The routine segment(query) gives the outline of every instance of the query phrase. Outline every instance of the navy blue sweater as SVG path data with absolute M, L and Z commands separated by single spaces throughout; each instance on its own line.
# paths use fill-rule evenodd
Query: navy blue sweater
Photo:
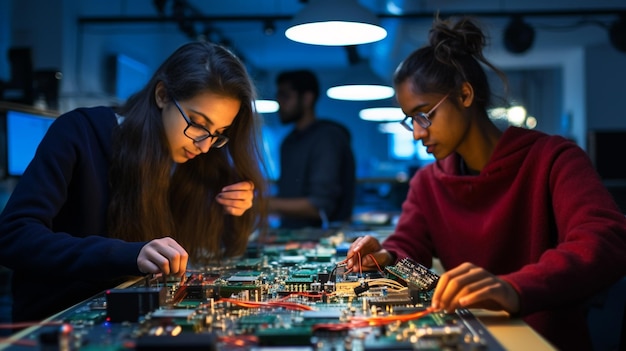
M 108 176 L 111 156 L 111 146 L 112 136 L 117 120 L 113 110 L 107 107 L 95 107 L 75 110 L 59 116 L 51 126 L 38 148 L 34 158 L 18 183 L 0 216 L 0 264 L 13 270 L 13 321 L 38 320 L 58 312 L 119 283 L 128 275 L 140 275 L 136 260 L 143 243 L 131 243 L 107 237 L 106 214 L 110 196 Z
M 351 219 L 354 203 L 356 181 L 355 164 L 354 156 L 351 147 L 351 136 L 348 130 L 342 125 L 332 120 L 317 120 L 303 130 L 294 130 L 286 136 L 281 145 L 281 173 L 278 182 L 278 197 L 287 198 L 294 198 L 307 197 L 316 208 L 325 212 L 329 221 L 347 221 Z M 291 218 L 284 216 L 281 220 L 281 227 L 286 228 L 319 227 L 322 221 L 298 218 Z

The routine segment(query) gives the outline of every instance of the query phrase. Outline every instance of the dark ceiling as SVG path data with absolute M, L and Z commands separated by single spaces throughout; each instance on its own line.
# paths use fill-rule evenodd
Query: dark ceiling
M 388 32 L 388 37 L 379 42 L 351 47 L 329 47 L 296 43 L 286 38 L 284 32 L 288 27 L 293 16 L 301 11 L 306 11 L 306 7 L 311 0 L 145 0 L 122 2 L 121 8 L 92 9 L 80 18 L 81 23 L 173 22 L 182 34 L 191 38 L 202 38 L 226 44 L 239 54 L 251 67 L 262 70 L 270 70 L 294 67 L 308 67 L 316 69 L 345 67 L 356 60 L 368 60 L 376 72 L 384 76 L 388 75 L 409 52 L 424 43 L 430 23 L 437 12 L 442 16 L 472 14 L 481 20 L 491 37 L 493 55 L 506 57 L 554 51 L 560 49 L 604 44 L 610 43 L 609 34 L 611 26 L 621 30 L 616 36 L 624 49 L 624 22 L 619 22 L 621 27 L 616 25 L 621 13 L 626 13 L 626 0 L 553 0 L 549 1 L 529 0 L 415 0 L 358 0 L 360 4 L 374 13 Z M 511 45 L 519 51 L 514 53 L 504 48 L 502 34 L 516 14 L 534 30 L 534 37 L 527 51 L 518 44 Z

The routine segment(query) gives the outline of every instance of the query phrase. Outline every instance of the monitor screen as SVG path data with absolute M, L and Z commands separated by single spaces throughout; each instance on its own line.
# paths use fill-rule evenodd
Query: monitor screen
M 35 154 L 37 147 L 55 118 L 44 114 L 40 114 L 33 112 L 26 112 L 11 110 L 6 111 L 6 137 L 7 167 L 6 171 L 8 176 L 21 176 Z

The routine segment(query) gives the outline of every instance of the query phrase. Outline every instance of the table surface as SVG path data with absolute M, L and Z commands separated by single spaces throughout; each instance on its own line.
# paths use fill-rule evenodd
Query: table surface
M 540 351 L 555 350 L 557 349 L 529 326 L 521 318 L 510 318 L 506 312 L 502 312 L 482 310 L 471 310 L 474 315 L 483 323 L 488 330 L 503 347 L 509 351 L 525 351 L 529 350 Z

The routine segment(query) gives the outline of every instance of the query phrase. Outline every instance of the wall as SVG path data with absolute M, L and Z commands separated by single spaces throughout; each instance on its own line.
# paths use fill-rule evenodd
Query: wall
M 10 79 L 9 65 L 8 60 L 6 53 L 7 53 L 10 46 L 11 24 L 12 24 L 10 15 L 11 15 L 11 0 L 0 0 L 0 81 L 6 81 Z
M 114 103 L 118 102 L 106 87 L 111 73 L 106 67 L 106 58 L 117 53 L 122 53 L 153 69 L 172 51 L 187 40 L 172 23 L 133 25 L 79 25 L 77 19 L 82 16 L 132 14 L 147 10 L 141 6 L 152 6 L 150 0 L 134 7 L 127 1 L 107 2 L 71 0 L 53 1 L 24 0 L 18 1 L 0 0 L 0 8 L 10 10 L 12 21 L 0 23 L 0 38 L 10 36 L 10 44 L 3 40 L 1 45 L 32 45 L 34 49 L 36 68 L 60 67 L 64 75 L 61 84 L 61 96 L 60 110 L 65 111 L 79 106 Z M 619 119 L 621 82 L 624 74 L 623 63 L 626 54 L 617 52 L 607 45 L 597 47 L 531 51 L 523 55 L 513 55 L 498 51 L 489 52 L 489 58 L 497 65 L 507 70 L 557 69 L 561 71 L 561 80 L 557 85 L 563 89 L 559 104 L 561 111 L 538 116 L 542 130 L 551 133 L 567 134 L 584 147 L 587 127 L 587 113 L 593 113 L 590 127 L 623 126 L 625 122 Z M 375 176 L 378 170 L 408 169 L 410 162 L 395 162 L 388 159 L 388 136 L 378 132 L 376 123 L 363 121 L 358 118 L 358 111 L 370 103 L 334 101 L 322 96 L 319 105 L 319 115 L 346 123 L 351 128 L 360 177 Z M 375 55 L 405 55 L 423 43 L 423 34 L 415 34 L 412 41 L 398 42 L 384 48 L 375 47 Z M 261 94 L 273 96 L 273 79 L 279 68 L 254 74 Z M 318 71 L 324 91 L 341 70 L 326 69 Z M 388 66 L 376 69 L 380 74 L 389 74 L 395 65 L 388 62 Z M 266 115 L 267 124 L 279 129 L 275 115 Z M 0 73 L 7 70 L 6 61 L 0 60 Z M 396 34 L 405 35 L 399 27 Z M 277 134 L 285 135 L 282 128 Z M 546 94 L 536 94 L 547 99 Z
M 589 130 L 598 129 L 626 129 L 626 109 L 624 105 L 626 98 L 626 59 L 626 53 L 619 52 L 612 47 L 604 46 L 594 46 L 585 51 L 585 65 L 584 69 L 586 84 L 584 99 L 586 102 L 587 126 Z
M 541 69 L 550 68 L 558 68 L 562 70 L 562 79 L 561 84 L 562 90 L 561 103 L 562 109 L 561 114 L 552 118 L 568 118 L 569 132 L 558 130 L 545 130 L 546 132 L 563 134 L 575 140 L 579 145 L 584 147 L 586 143 L 586 108 L 585 93 L 586 87 L 585 83 L 584 48 L 572 48 L 565 50 L 545 50 L 541 52 L 531 51 L 522 55 L 515 55 L 504 53 L 498 53 L 491 56 L 493 63 L 504 69 L 537 68 Z M 562 124 L 551 121 L 554 126 Z
M 30 46 L 33 50 L 33 64 L 37 69 L 54 68 L 60 69 L 63 61 L 63 44 L 65 40 L 63 29 L 63 24 L 65 17 L 63 12 L 65 1 L 26 1 L 12 1 L 13 7 L 11 13 L 11 41 L 12 45 L 21 46 Z
M 623 85 L 626 80 L 626 53 L 616 51 L 614 48 L 605 46 L 595 46 L 588 49 L 585 53 L 585 71 L 586 87 L 585 94 L 587 121 L 588 130 L 626 131 L 626 113 L 624 107 L 624 101 L 626 101 L 626 90 Z M 624 141 L 613 140 L 601 150 L 597 151 L 597 160 L 601 159 L 608 164 L 616 163 L 611 168 L 624 169 L 623 165 L 625 161 L 622 155 L 624 151 Z M 605 179 L 605 184 L 622 210 L 626 213 L 626 179 Z

